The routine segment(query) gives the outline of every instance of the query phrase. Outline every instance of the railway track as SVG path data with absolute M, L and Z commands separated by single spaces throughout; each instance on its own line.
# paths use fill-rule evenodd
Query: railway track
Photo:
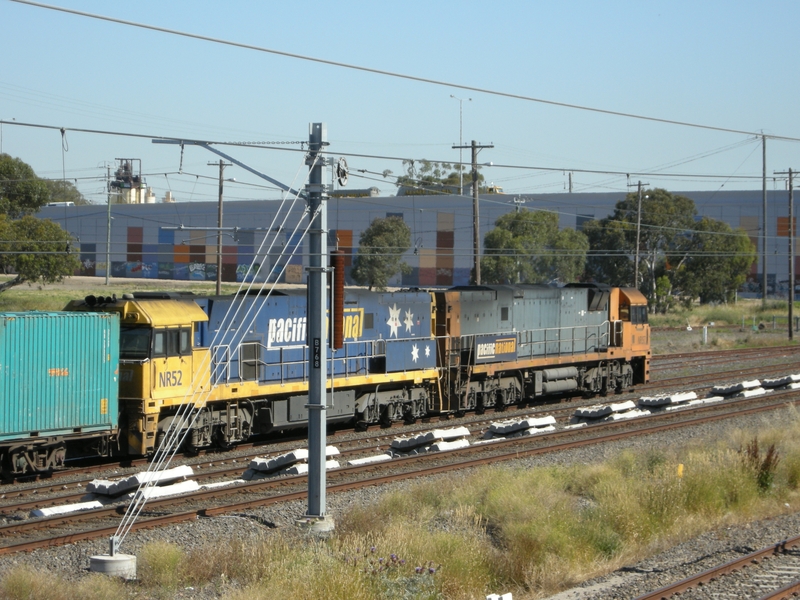
M 398 458 L 386 463 L 345 467 L 328 472 L 328 494 L 409 479 L 423 477 L 541 454 L 606 443 L 634 436 L 650 435 L 677 428 L 693 426 L 738 416 L 781 409 L 790 404 L 800 404 L 800 392 L 795 390 L 701 407 L 690 410 L 656 414 L 643 418 L 597 424 L 578 429 L 566 429 L 536 436 L 503 440 L 489 444 L 473 445 L 457 450 Z M 138 520 L 133 529 L 153 527 L 199 518 L 237 512 L 305 498 L 307 482 L 306 476 L 284 476 L 248 482 L 229 487 L 204 490 L 183 496 L 150 501 L 145 512 L 150 517 Z M 0 555 L 109 536 L 116 530 L 119 515 L 124 511 L 125 503 L 116 503 L 103 508 L 70 515 L 15 521 L 0 526 L 0 535 L 7 543 L 0 548 Z M 48 536 L 32 538 L 33 532 L 48 530 Z M 224 501 L 235 495 L 237 502 Z
M 0 487 L 0 514 L 12 512 L 6 501 L 14 498 L 53 495 L 74 500 L 82 495 L 76 492 L 59 495 L 59 492 L 82 486 L 104 472 L 106 477 L 119 476 L 119 471 L 130 473 L 147 467 L 148 459 L 125 459 L 117 463 L 103 463 L 44 474 L 45 483 L 3 492 Z M 457 419 L 447 419 L 450 425 L 463 423 L 473 430 L 484 428 L 498 418 L 521 418 L 551 415 L 560 420 L 567 418 L 575 409 L 597 403 L 598 397 L 576 401 L 570 400 L 566 405 L 552 404 L 529 407 L 510 407 L 502 411 L 489 410 L 485 418 Z M 232 455 L 218 450 L 208 450 L 199 455 L 214 457 L 193 465 L 195 469 L 202 470 L 204 475 L 216 465 L 241 463 L 265 454 L 306 445 L 305 432 L 292 437 L 270 442 L 260 442 L 238 446 L 236 454 Z M 700 374 L 653 381 L 648 384 L 637 386 L 635 395 L 681 391 L 695 391 L 700 396 L 710 391 L 709 374 Z M 761 366 L 714 372 L 715 384 L 727 381 L 778 376 L 787 374 L 795 364 L 791 360 L 794 354 L 788 354 L 789 362 L 767 367 Z M 363 444 L 377 446 L 390 443 L 395 436 L 414 431 L 414 427 L 403 427 L 396 423 L 397 427 L 369 430 L 380 432 L 363 438 Z M 19 510 L 30 510 L 54 505 L 53 501 L 36 499 L 20 505 Z M 341 442 L 342 437 L 356 432 L 351 428 L 340 428 L 331 432 L 331 438 L 335 443 L 349 445 L 354 442 Z M 685 360 L 698 355 L 693 353 L 681 355 Z M 776 353 L 772 357 L 785 355 L 785 351 Z M 20 480 L 28 482 L 35 478 L 27 477 Z M 730 356 L 724 364 L 730 364 Z M 191 455 L 183 455 L 186 460 Z M 220 476 L 227 471 L 219 471 Z M 628 395 L 619 398 L 628 399 Z
M 654 355 L 651 360 L 651 372 L 667 370 L 673 368 L 696 364 L 706 366 L 720 364 L 729 364 L 733 360 L 746 360 L 751 361 L 761 359 L 770 359 L 781 356 L 796 357 L 800 356 L 800 347 L 796 345 L 783 345 L 757 348 L 748 348 L 732 350 L 712 350 L 699 352 L 681 353 L 666 355 Z
M 107 464 L 47 474 L 56 477 L 55 483 L 48 477 L 45 482 L 0 493 L 0 514 L 7 514 L 16 510 L 29 510 L 51 506 L 57 502 L 53 500 L 52 495 L 64 502 L 78 500 L 83 494 L 74 488 L 81 489 L 99 474 L 105 473 L 106 477 L 120 476 L 118 472 L 108 473 L 116 466 Z M 219 451 L 206 453 L 214 458 L 191 465 L 200 472 L 197 478 L 206 479 L 230 475 L 243 464 L 256 457 L 305 446 L 306 438 L 304 434 L 268 446 L 262 443 L 239 446 L 235 455 L 228 455 Z M 487 416 L 480 418 L 445 420 L 448 425 L 464 425 L 472 431 L 482 431 L 499 418 L 524 418 L 551 415 L 561 422 L 568 419 L 576 409 L 598 403 L 598 398 L 569 402 L 565 405 L 538 405 L 530 407 L 510 407 L 504 411 L 487 411 Z M 331 442 L 351 453 L 350 447 L 361 446 L 371 448 L 388 445 L 394 437 L 412 432 L 421 427 L 372 428 L 376 432 L 356 440 L 342 441 L 343 436 L 356 433 L 354 429 L 339 429 L 330 436 Z M 636 397 L 644 393 L 657 393 L 681 391 L 695 391 L 700 397 L 711 390 L 707 374 L 668 379 L 636 387 Z M 782 364 L 772 367 L 756 367 L 716 373 L 719 383 L 732 379 L 761 378 L 786 374 L 788 368 Z M 117 467 L 128 473 L 147 467 L 147 458 L 120 462 Z M 48 496 L 47 500 L 38 498 L 18 505 L 8 505 L 8 500 L 34 496 Z M 73 479 L 67 483 L 60 482 L 68 476 Z M 218 467 L 230 465 L 223 470 Z
M 772 600 L 787 599 L 800 592 L 800 535 L 791 538 L 717 566 L 644 595 L 639 596 L 636 600 L 666 600 L 679 594 L 683 600 L 697 598 L 758 598 L 762 600 Z

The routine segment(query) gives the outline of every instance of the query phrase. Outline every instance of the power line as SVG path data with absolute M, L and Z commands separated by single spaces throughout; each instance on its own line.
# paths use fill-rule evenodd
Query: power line
M 433 79 L 404 74 L 304 55 L 248 44 L 130 21 L 26 0 L 11 0 L 18 3 L 90 18 L 194 39 L 312 62 L 370 73 L 480 93 L 561 107 L 635 119 L 723 132 L 760 136 L 765 135 L 771 139 L 778 139 L 799 142 L 800 138 L 764 134 L 760 132 L 754 132 L 641 115 L 544 99 Z
M 221 145 L 289 152 L 306 152 L 300 149 L 255 145 L 244 142 L 214 141 L 198 140 L 158 135 L 94 129 L 62 127 L 49 125 L 0 120 L 0 124 L 44 129 L 102 135 L 116 136 L 155 140 L 173 141 L 181 140 L 187 143 L 206 145 Z M 623 171 L 594 169 L 584 169 L 560 166 L 556 167 L 545 167 L 525 165 L 499 164 L 495 162 L 491 167 L 496 168 L 550 172 L 567 172 L 619 176 L 654 176 L 664 178 L 681 178 L 722 179 L 729 180 L 733 179 L 746 180 L 760 179 L 761 176 L 672 173 L 664 173 L 647 170 L 642 171 L 632 170 Z M 337 156 L 395 161 L 417 160 L 406 157 L 357 153 L 335 152 Z M 431 161 L 435 162 L 450 162 L 448 161 Z

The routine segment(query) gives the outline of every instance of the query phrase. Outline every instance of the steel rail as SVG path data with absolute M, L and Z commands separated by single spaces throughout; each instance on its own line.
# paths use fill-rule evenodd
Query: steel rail
M 56 505 L 60 503 L 79 501 L 87 493 L 82 490 L 74 493 L 54 496 L 0 506 L 0 514 L 7 514 L 18 511 L 24 511 Z M 375 444 L 381 444 L 393 437 L 385 432 L 380 434 L 342 443 L 352 447 L 342 451 L 343 455 L 356 454 L 370 449 Z M 561 418 L 563 414 L 572 412 L 575 408 L 594 403 L 590 401 L 575 404 L 568 407 L 537 407 L 533 410 L 518 409 L 514 416 L 545 413 Z M 67 489 L 67 485 L 48 484 L 20 490 L 16 490 L 0 496 L 3 499 L 54 492 L 56 487 Z M 262 453 L 254 452 L 243 455 L 199 463 L 191 466 L 198 470 L 212 467 L 216 464 L 234 463 L 246 460 Z M 214 477 L 222 477 L 235 474 L 241 468 L 238 464 L 236 467 L 200 472 L 189 478 L 202 480 Z M 464 424 L 473 432 L 478 431 L 497 416 Z M 765 368 L 757 368 L 753 370 L 738 370 L 727 373 L 746 377 L 752 371 L 764 374 Z M 706 383 L 706 375 L 673 379 L 669 382 L 699 379 Z M 712 407 L 699 407 L 692 410 L 712 410 L 732 402 L 728 401 L 724 404 L 720 403 Z M 69 487 L 90 481 L 91 478 L 76 482 L 70 482 Z M 539 438 L 549 439 L 553 433 Z M 779 371 L 784 367 L 780 366 L 771 370 Z M 648 388 L 655 384 L 651 384 L 642 387 Z
M 795 596 L 800 595 L 800 581 L 796 581 L 763 596 L 758 600 L 788 600 Z
M 765 558 L 786 552 L 788 548 L 797 547 L 800 543 L 800 535 L 783 541 L 776 544 L 754 552 L 724 564 L 720 565 L 656 590 L 650 593 L 639 596 L 634 600 L 666 600 L 674 595 L 685 591 L 704 583 L 738 570 L 752 563 L 757 563 Z
M 326 490 L 331 493 L 423 477 L 536 455 L 599 444 L 640 435 L 649 435 L 669 430 L 782 408 L 791 403 L 800 405 L 800 399 L 789 402 L 783 401 L 759 406 L 618 432 L 604 434 L 532 448 L 514 450 L 505 454 L 476 458 L 348 482 L 329 485 Z M 113 516 L 123 510 L 123 505 L 68 515 L 60 515 L 29 522 L 15 523 L 0 526 L 0 535 Z M 240 494 L 300 484 L 308 480 L 304 474 L 286 478 L 257 481 L 231 488 L 217 488 L 179 497 L 178 501 L 208 500 L 234 492 Z M 173 515 L 180 520 L 188 520 L 190 516 L 211 516 L 305 498 L 306 490 L 273 496 Z M 404 463 L 438 461 L 449 455 L 477 452 L 510 446 L 517 446 L 541 440 L 538 436 L 507 439 L 491 444 L 472 446 L 461 449 L 394 459 L 393 466 L 400 466 Z M 37 541 L 28 541 L 0 547 L 0 555 L 97 537 L 96 531 L 107 532 L 107 528 L 87 532 L 67 534 Z M 385 463 L 342 468 L 329 472 L 330 476 L 341 477 L 374 471 L 386 467 Z M 142 521 L 140 527 L 153 526 L 170 523 L 170 515 Z M 150 509 L 175 504 L 175 497 L 150 502 Z M 588 430 L 587 429 L 563 430 L 550 435 L 558 437 Z M 617 421 L 603 424 L 610 427 L 623 426 L 632 422 Z M 676 416 L 675 412 L 656 416 Z

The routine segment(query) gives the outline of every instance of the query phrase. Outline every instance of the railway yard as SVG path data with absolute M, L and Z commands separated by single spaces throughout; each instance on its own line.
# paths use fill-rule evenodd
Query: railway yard
M 329 432 L 328 444 L 335 447 L 338 467 L 328 471 L 328 511 L 335 519 L 348 510 L 369 505 L 386 491 L 406 488 L 425 478 L 439 478 L 452 484 L 471 470 L 488 464 L 511 464 L 521 468 L 551 465 L 587 464 L 609 458 L 625 449 L 636 451 L 662 446 L 679 446 L 698 439 L 714 440 L 733 428 L 749 429 L 778 424 L 800 401 L 799 389 L 774 389 L 767 393 L 730 395 L 717 402 L 684 404 L 682 410 L 636 406 L 638 398 L 692 392 L 700 400 L 712 395 L 712 388 L 726 383 L 778 378 L 798 371 L 800 348 L 785 347 L 659 355 L 653 357 L 650 383 L 620 395 L 552 401 L 547 404 L 389 428 L 372 427 L 363 433 L 348 428 Z M 293 525 L 305 510 L 306 477 L 302 474 L 257 474 L 247 468 L 256 457 L 274 457 L 304 446 L 301 438 L 176 459 L 176 463 L 192 465 L 195 491 L 151 500 L 126 541 L 125 552 L 135 555 L 146 544 L 160 539 L 190 550 L 220 539 L 258 540 L 279 531 L 290 536 L 304 535 Z M 87 496 L 87 484 L 94 479 L 118 479 L 145 469 L 143 460 L 77 468 L 35 481 L 18 480 L 0 487 L 0 572 L 24 564 L 72 579 L 86 576 L 90 556 L 107 553 L 108 539 L 114 533 L 128 499 L 123 495 L 115 497 Z M 795 507 L 787 506 L 784 514 L 770 519 L 709 532 L 557 595 L 558 600 L 589 598 L 669 597 L 666 593 L 643 595 L 797 535 L 800 517 Z M 777 557 L 758 561 L 780 574 L 760 588 L 751 579 L 760 577 L 753 566 L 728 576 L 709 575 L 715 586 L 694 583 L 680 598 L 762 597 L 770 585 L 776 589 L 785 585 L 797 563 L 797 550 L 788 545 Z M 393 458 L 378 463 L 358 460 L 387 454 L 395 440 L 434 431 L 457 431 L 464 441 L 438 452 L 394 452 Z M 501 437 L 486 442 L 493 423 L 525 421 L 545 428 L 534 435 Z M 591 406 L 615 404 L 620 418 L 577 418 Z M 100 500 L 96 509 L 44 516 L 55 507 L 89 500 Z M 213 589 L 183 591 L 184 597 L 221 597 L 225 590 Z

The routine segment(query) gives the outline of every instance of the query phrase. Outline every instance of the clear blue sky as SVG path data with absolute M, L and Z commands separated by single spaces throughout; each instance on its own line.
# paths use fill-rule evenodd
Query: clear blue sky
M 495 145 L 481 152 L 479 161 L 495 163 L 482 172 L 509 194 L 564 192 L 568 177 L 559 169 L 573 170 L 574 191 L 627 191 L 626 176 L 582 173 L 578 169 L 646 173 L 629 178 L 673 190 L 759 189 L 762 165 L 760 143 L 750 136 L 627 118 L 392 77 L 192 39 L 1 0 L 0 120 L 48 125 L 217 141 L 306 141 L 309 122 L 326 122 L 331 151 L 387 158 L 348 157 L 354 187 L 378 186 L 387 196 L 396 190 L 387 179 L 355 170 L 403 172 L 399 158 L 458 161 L 459 103 L 451 94 L 463 99 L 463 140 Z M 800 139 L 798 59 L 800 3 L 793 1 L 655 1 L 563 2 L 505 1 L 306 2 L 173 0 L 118 2 L 91 0 L 50 0 L 60 7 L 286 52 L 504 93 L 670 120 Z M 79 189 L 93 202 L 106 202 L 103 177 L 115 158 L 140 158 L 147 181 L 160 199 L 169 188 L 180 201 L 216 200 L 214 179 L 216 155 L 199 148 L 186 147 L 180 176 L 180 148 L 129 137 L 103 136 L 67 131 L 64 149 L 59 131 L 2 125 L 2 150 L 29 163 L 41 177 L 77 179 Z M 288 185 L 302 186 L 307 169 L 298 153 L 227 147 L 221 149 Z M 281 194 L 234 166 L 225 175 L 238 179 L 224 188 L 228 199 L 278 198 Z M 767 140 L 767 173 L 800 167 L 799 142 Z M 503 167 L 553 167 L 556 172 Z M 769 189 L 783 189 L 783 183 L 770 181 Z M 656 173 L 679 173 L 686 177 L 665 177 Z

